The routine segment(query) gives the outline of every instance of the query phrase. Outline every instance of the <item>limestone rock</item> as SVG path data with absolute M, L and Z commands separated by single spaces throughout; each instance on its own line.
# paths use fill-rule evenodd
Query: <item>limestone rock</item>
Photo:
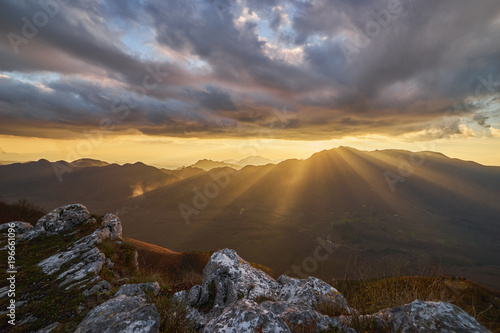
M 34 227 L 30 224 L 26 222 L 16 221 L 12 221 L 14 222 L 4 223 L 0 225 L 0 232 L 5 232 L 6 234 L 8 230 L 13 224 L 13 229 L 15 230 L 16 236 L 16 237 L 20 237 L 21 236 L 25 233 L 33 228 Z
M 85 290 L 83 293 L 84 296 L 87 297 L 93 294 L 98 294 L 107 293 L 111 291 L 111 287 L 109 283 L 108 282 L 104 280 L 105 281 L 102 281 L 93 286 L 90 290 Z
M 14 231 L 14 235 L 13 237 L 17 239 L 22 239 L 26 233 L 32 229 L 34 227 L 30 224 L 25 222 L 16 221 L 12 221 L 14 222 L 3 223 L 5 224 L 0 224 L 0 238 L 4 237 L 7 238 L 10 233 L 12 238 L 12 234 L 9 230 L 13 229 Z M 8 244 L 1 248 L 0 247 L 0 251 L 4 251 L 9 249 L 9 244 Z
M 77 328 L 75 333 L 91 333 L 95 332 L 112 333 L 158 333 L 160 325 L 160 316 L 154 304 L 149 304 L 144 295 L 144 290 L 156 290 L 160 288 L 158 284 L 147 283 L 139 285 L 123 285 L 113 298 L 91 310 Z
M 64 286 L 68 285 L 75 286 L 81 281 L 85 281 L 89 282 L 92 277 L 96 277 L 105 265 L 112 268 L 113 264 L 96 246 L 108 239 L 121 239 L 121 232 L 122 228 L 119 218 L 111 214 L 107 214 L 103 220 L 101 227 L 96 230 L 91 234 L 81 238 L 68 246 L 65 250 L 41 261 L 38 265 L 46 275 L 50 275 L 58 273 L 57 279 L 62 281 L 60 286 Z M 45 221 L 41 224 L 46 226 L 46 221 L 53 219 L 65 217 L 65 218 L 72 217 L 67 224 L 60 222 L 61 225 L 70 225 L 75 226 L 75 223 L 83 223 L 90 215 L 86 213 L 86 208 L 81 205 L 68 205 L 55 210 L 39 221 Z M 73 263 L 64 272 L 60 272 L 61 268 L 69 263 Z M 73 215 L 67 213 L 72 211 Z M 63 230 L 69 230 L 64 227 Z M 38 224 L 34 229 L 38 228 Z
M 245 299 L 236 302 L 225 308 L 223 312 L 217 317 L 208 322 L 203 331 L 204 333 L 221 332 L 229 333 L 252 332 L 275 333 L 279 333 L 283 332 L 291 333 L 290 329 L 281 318 L 272 312 L 264 309 L 254 302 L 250 300 Z
M 287 325 L 292 331 L 299 331 L 306 328 L 317 331 L 328 330 L 330 325 L 338 328 L 343 332 L 350 332 L 355 333 L 355 331 L 344 325 L 339 318 L 333 318 L 323 315 L 312 309 L 301 305 L 291 305 L 285 302 L 279 301 L 267 301 L 261 304 L 261 307 L 279 316 Z
M 42 236 L 51 235 L 55 235 L 72 229 L 76 226 L 88 221 L 91 219 L 91 215 L 85 206 L 78 204 L 72 204 L 64 206 L 55 209 L 38 220 L 34 228 L 25 233 L 22 239 L 25 240 L 30 240 Z
M 186 301 L 188 305 L 193 306 L 198 303 L 201 293 L 201 287 L 202 286 L 197 285 L 193 286 L 187 295 Z
M 383 310 L 372 316 L 385 325 L 389 324 L 397 330 L 403 333 L 420 332 L 464 333 L 469 332 L 486 333 L 491 332 L 477 322 L 474 318 L 458 307 L 452 304 L 444 302 L 426 302 L 417 300 L 412 303 L 390 309 Z
M 153 282 L 155 283 L 151 283 L 131 284 L 123 285 L 115 295 L 115 297 L 123 295 L 126 296 L 136 296 L 146 298 L 146 293 L 152 293 L 155 297 L 160 291 L 160 286 L 158 282 Z
M 306 279 L 297 279 L 283 275 L 277 280 L 280 284 L 280 290 L 277 298 L 282 301 L 292 305 L 304 305 L 310 308 L 313 308 L 321 302 L 329 303 L 337 307 L 340 312 L 348 313 L 352 312 L 345 299 L 337 290 L 321 280 L 314 277 L 310 277 Z
M 102 227 L 107 227 L 110 231 L 110 235 L 109 239 L 114 240 L 122 240 L 122 225 L 119 218 L 113 214 L 106 214 L 103 218 L 101 224 Z
M 240 258 L 234 250 L 224 249 L 213 254 L 206 266 L 203 273 L 203 282 L 199 303 L 202 304 L 208 302 L 211 296 L 211 285 L 215 284 L 216 291 L 214 305 L 216 307 L 221 307 L 235 302 L 242 298 L 254 300 L 259 296 L 263 296 L 273 298 L 277 296 L 278 283 L 272 278 L 264 272 L 253 267 L 247 262 Z
M 257 328 L 265 332 L 290 332 L 290 329 L 297 329 L 307 327 L 314 327 L 317 332 L 332 325 L 338 328 L 345 328 L 339 319 L 327 317 L 317 312 L 315 306 L 322 302 L 326 302 L 339 309 L 339 313 L 348 313 L 352 312 L 343 296 L 336 289 L 316 278 L 296 279 L 286 276 L 281 276 L 277 281 L 265 273 L 253 267 L 239 256 L 233 250 L 225 249 L 213 254 L 206 266 L 203 275 L 203 284 L 192 287 L 189 292 L 184 291 L 176 294 L 175 298 L 190 308 L 190 316 L 200 325 L 203 332 L 243 332 L 246 326 L 250 332 Z M 347 333 L 351 330 L 346 328 Z
M 66 270 L 58 275 L 57 279 L 65 279 L 61 284 L 61 286 L 81 280 L 90 274 L 96 276 L 101 270 L 105 262 L 105 255 L 95 246 L 101 243 L 105 236 L 109 236 L 109 232 L 106 234 L 100 228 L 90 235 L 84 237 L 74 243 L 69 245 L 66 251 L 58 253 L 41 261 L 38 265 L 46 275 L 51 275 L 60 271 L 62 266 L 71 262 L 76 262 Z

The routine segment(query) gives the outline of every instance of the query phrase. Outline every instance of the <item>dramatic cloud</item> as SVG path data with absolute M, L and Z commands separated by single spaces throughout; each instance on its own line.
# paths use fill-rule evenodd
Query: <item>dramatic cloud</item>
M 133 131 L 151 135 L 190 137 L 250 137 L 270 128 L 275 138 L 321 140 L 368 134 L 380 134 L 418 140 L 437 138 L 472 137 L 489 130 L 490 136 L 498 136 L 500 79 L 500 3 L 496 1 L 445 0 L 441 1 L 383 0 L 369 1 L 327 0 L 237 0 L 199 0 L 195 1 L 169 0 L 120 1 L 74 0 L 4 0 L 0 6 L 0 134 L 47 137 L 73 137 L 109 121 L 113 123 L 114 134 Z

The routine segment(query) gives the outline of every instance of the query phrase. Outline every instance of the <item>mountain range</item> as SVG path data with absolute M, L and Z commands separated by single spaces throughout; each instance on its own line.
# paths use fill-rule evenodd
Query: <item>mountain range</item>
M 233 248 L 250 260 L 261 263 L 280 273 L 289 272 L 299 276 L 304 273 L 326 279 L 330 276 L 339 279 L 369 266 L 375 276 L 378 268 L 403 263 L 408 270 L 424 270 L 439 267 L 448 273 L 464 276 L 493 287 L 500 288 L 500 243 L 500 168 L 450 158 L 435 152 L 412 152 L 400 150 L 360 151 L 346 146 L 319 152 L 304 160 L 287 160 L 280 163 L 240 167 L 224 165 L 205 168 L 194 165 L 176 170 L 160 169 L 140 163 L 120 165 L 91 160 L 49 162 L 45 160 L 0 166 L 0 193 L 2 200 L 11 201 L 26 199 L 49 209 L 71 202 L 80 202 L 97 214 L 113 211 L 121 217 L 126 232 L 125 236 L 179 251 L 193 250 L 208 251 L 220 248 Z M 318 246 L 324 246 L 328 258 L 316 259 Z

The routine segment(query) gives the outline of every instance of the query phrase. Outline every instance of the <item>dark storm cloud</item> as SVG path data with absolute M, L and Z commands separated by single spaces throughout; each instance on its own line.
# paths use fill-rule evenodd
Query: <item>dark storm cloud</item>
M 421 130 L 453 105 L 462 102 L 477 89 L 478 77 L 485 78 L 499 68 L 500 5 L 498 1 L 435 1 L 387 0 L 367 1 L 329 0 L 301 1 L 264 0 L 235 2 L 222 0 L 110 1 L 79 0 L 69 1 L 47 0 L 43 2 L 5 0 L 0 5 L 0 88 L 0 119 L 2 132 L 20 135 L 42 135 L 38 123 L 43 122 L 48 137 L 52 128 L 68 128 L 66 135 L 97 125 L 102 117 L 119 116 L 115 109 L 123 110 L 116 130 L 134 128 L 146 134 L 192 136 L 247 136 L 259 129 L 280 125 L 281 131 L 275 131 L 276 136 L 285 138 L 322 139 L 367 133 L 395 135 Z M 290 120 L 273 120 L 271 110 L 288 104 Z M 480 126 L 487 127 L 488 115 L 475 108 L 467 111 Z M 490 84 L 481 91 L 491 95 L 498 93 L 498 86 Z M 442 135 L 460 134 L 459 124 L 455 124 Z M 21 79 L 19 73 L 38 75 L 33 79 Z M 251 124 L 249 132 L 241 131 L 241 123 Z M 39 22 L 35 33 L 29 29 Z M 44 14 L 48 20 L 40 25 Z
M 187 95 L 197 101 L 201 107 L 211 110 L 215 111 L 219 110 L 222 111 L 236 111 L 237 109 L 228 92 L 224 91 L 219 88 L 212 86 L 208 86 L 205 91 L 195 90 L 196 91 L 189 90 Z

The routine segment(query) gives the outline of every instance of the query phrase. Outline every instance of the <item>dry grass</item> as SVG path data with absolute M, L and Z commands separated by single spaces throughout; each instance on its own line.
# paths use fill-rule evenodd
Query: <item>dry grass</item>
M 183 332 L 188 333 L 195 332 L 195 324 L 188 317 L 188 311 L 186 307 L 179 304 L 172 299 L 172 294 L 163 290 L 162 290 L 159 295 L 153 298 L 161 318 L 160 332 L 165 333 L 178 333 Z
M 379 262 L 375 262 L 371 266 L 364 264 L 350 270 L 355 278 L 334 282 L 334 287 L 344 295 L 350 305 L 356 309 L 362 314 L 371 314 L 383 309 L 390 308 L 410 303 L 417 299 L 425 301 L 444 301 L 454 304 L 466 311 L 485 327 L 495 332 L 500 330 L 500 304 L 499 293 L 463 278 L 441 276 L 441 268 L 423 263 L 411 267 L 412 271 L 419 275 L 409 276 L 405 275 L 412 264 L 406 258 L 392 258 L 383 265 Z M 353 326 L 365 326 L 367 332 L 377 331 L 374 327 L 370 328 L 371 323 L 363 323 L 363 317 L 354 318 Z M 366 278 L 379 275 L 379 278 Z

